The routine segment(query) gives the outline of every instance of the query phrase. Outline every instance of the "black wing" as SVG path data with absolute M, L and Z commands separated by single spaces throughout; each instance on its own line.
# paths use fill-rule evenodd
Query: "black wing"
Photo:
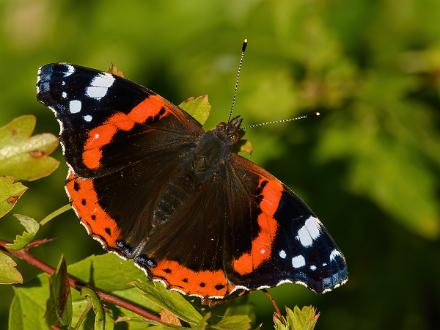
M 347 281 L 347 273 L 345 259 L 328 232 L 308 206 L 287 187 L 266 171 L 249 161 L 234 154 L 231 159 L 231 167 L 228 178 L 228 221 L 225 242 L 225 267 L 227 278 L 239 288 L 256 289 L 271 287 L 284 283 L 293 282 L 302 284 L 318 293 L 329 291 Z
M 136 162 L 161 152 L 171 146 L 191 144 L 194 138 L 203 132 L 201 125 L 185 112 L 148 89 L 123 78 L 109 73 L 70 64 L 49 64 L 39 68 L 37 86 L 37 99 L 49 108 L 53 110 L 60 124 L 60 137 L 66 161 L 78 176 L 85 177 L 97 177 L 115 172 Z

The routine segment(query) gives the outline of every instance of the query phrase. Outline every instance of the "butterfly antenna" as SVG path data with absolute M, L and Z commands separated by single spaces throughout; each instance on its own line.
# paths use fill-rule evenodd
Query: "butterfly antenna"
M 244 39 L 242 46 L 241 52 L 240 59 L 236 76 L 236 80 L 235 84 L 233 97 L 232 100 L 231 108 L 229 113 L 228 122 L 230 122 L 233 111 L 235 106 L 238 89 L 239 82 L 241 69 L 242 67 L 244 57 L 248 42 L 247 39 Z
M 305 119 L 312 118 L 320 116 L 320 113 L 318 112 L 315 112 L 311 113 L 302 115 L 292 118 L 277 120 L 273 121 L 269 121 L 260 123 L 252 124 L 246 127 L 247 128 L 253 128 L 258 127 L 275 124 L 285 123 L 289 122 L 294 121 Z

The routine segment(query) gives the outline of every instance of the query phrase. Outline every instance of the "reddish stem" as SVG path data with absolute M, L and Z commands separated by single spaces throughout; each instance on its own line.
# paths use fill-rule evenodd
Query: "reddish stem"
M 39 246 L 53 241 L 55 239 L 50 238 L 48 239 L 42 239 L 33 241 L 26 245 L 24 249 L 27 250 L 34 248 Z
M 282 314 L 275 300 L 271 294 L 265 289 L 263 289 L 262 292 L 266 295 L 273 305 L 276 313 L 279 319 L 283 318 L 282 317 Z
M 160 318 L 160 316 L 154 314 L 144 309 L 118 297 L 93 287 L 70 275 L 68 276 L 69 284 L 72 288 L 79 290 L 84 287 L 87 287 L 95 291 L 98 296 L 104 301 L 111 303 L 129 310 L 150 320 L 163 323 Z M 5 241 L 0 240 L 0 248 L 9 254 L 14 256 L 22 260 L 48 274 L 52 274 L 55 272 L 55 268 L 38 259 L 27 252 L 26 249 L 16 251 L 8 249 L 5 245 L 10 243 Z

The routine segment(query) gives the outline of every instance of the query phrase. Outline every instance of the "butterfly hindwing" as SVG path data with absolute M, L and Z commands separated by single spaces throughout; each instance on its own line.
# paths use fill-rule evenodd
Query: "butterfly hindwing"
M 224 214 L 225 204 L 223 184 L 221 180 L 214 179 L 195 186 L 182 185 L 178 189 L 183 192 L 180 196 L 183 202 L 174 210 L 174 216 L 154 229 L 151 233 L 149 241 L 145 245 L 143 252 L 146 256 L 153 258 L 158 266 L 150 269 L 152 276 L 157 279 L 162 279 L 174 288 L 186 293 L 206 298 L 224 298 L 234 287 L 227 279 L 223 267 L 225 219 Z M 179 186 L 178 179 L 169 185 Z M 169 198 L 170 202 L 175 198 Z
M 274 286 L 288 282 L 294 282 L 302 284 L 315 291 L 321 293 L 332 289 L 344 283 L 347 278 L 345 260 L 342 254 L 325 228 L 308 206 L 287 187 L 270 174 L 253 163 L 237 155 L 233 155 L 231 162 L 232 170 L 235 174 L 230 185 L 241 186 L 247 191 L 247 195 L 242 191 L 232 190 L 228 196 L 229 200 L 230 223 L 227 231 L 229 235 L 226 239 L 230 246 L 226 249 L 225 264 L 228 279 L 238 287 L 242 286 L 248 289 L 255 289 Z M 236 214 L 239 204 L 252 206 L 241 208 L 251 213 L 241 215 Z M 242 233 L 249 227 L 249 237 L 243 238 Z

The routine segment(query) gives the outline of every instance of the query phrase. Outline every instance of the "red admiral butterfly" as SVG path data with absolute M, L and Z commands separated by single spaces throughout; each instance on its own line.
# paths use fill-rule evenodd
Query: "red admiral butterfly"
M 197 121 L 184 111 L 150 90 L 116 75 L 70 64 L 48 64 L 38 70 L 37 99 L 54 111 L 60 125 L 60 139 L 69 170 L 66 186 L 73 208 L 90 235 L 106 248 L 124 258 L 131 258 L 150 278 L 164 282 L 170 288 L 193 296 L 222 299 L 235 293 L 266 288 L 293 282 L 302 284 L 318 293 L 329 291 L 347 281 L 346 263 L 343 256 L 322 224 L 308 206 L 285 185 L 265 170 L 235 153 L 233 148 L 245 132 L 240 127 L 242 120 L 239 116 L 206 132 Z

